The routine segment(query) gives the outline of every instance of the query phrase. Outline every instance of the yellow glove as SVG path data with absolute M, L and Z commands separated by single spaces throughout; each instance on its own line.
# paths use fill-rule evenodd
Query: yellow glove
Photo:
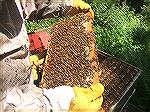
M 81 0 L 73 0 L 73 7 L 78 8 L 76 9 L 80 8 L 81 10 L 85 9 L 89 9 L 89 11 L 91 14 L 92 18 L 94 18 L 94 13 L 90 5 L 87 3 Z
M 75 95 L 75 99 L 73 100 L 72 101 L 70 105 L 69 112 L 96 112 L 100 111 L 98 112 L 104 111 L 101 106 L 103 101 L 102 93 L 104 92 L 104 86 L 102 84 L 98 83 L 97 84 L 90 86 L 92 87 L 86 88 L 75 87 L 73 88 Z
M 30 62 L 32 66 L 32 72 L 33 80 L 37 80 L 38 78 L 38 72 L 40 72 L 36 70 L 39 69 L 36 67 L 40 67 L 40 65 L 44 62 L 44 58 L 40 59 L 39 59 L 38 55 L 31 55 L 29 58 Z

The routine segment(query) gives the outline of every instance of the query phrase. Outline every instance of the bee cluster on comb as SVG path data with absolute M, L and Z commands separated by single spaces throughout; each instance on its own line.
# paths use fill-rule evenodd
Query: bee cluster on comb
M 86 16 L 86 14 L 81 13 L 77 15 L 76 15 L 69 19 L 63 20 L 53 25 L 52 28 L 51 38 L 49 41 L 48 49 L 47 54 L 46 60 L 44 65 L 44 69 L 42 82 L 42 86 L 48 88 L 52 88 L 63 85 L 73 86 L 86 87 L 90 86 L 93 82 L 89 79 L 91 79 L 94 77 L 99 73 L 98 64 L 98 60 L 96 48 L 96 41 L 94 32 L 89 32 L 86 28 L 86 23 L 90 21 L 89 20 L 88 16 Z

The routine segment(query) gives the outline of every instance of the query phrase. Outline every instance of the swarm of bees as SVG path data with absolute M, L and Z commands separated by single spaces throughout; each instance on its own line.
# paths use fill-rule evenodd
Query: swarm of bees
M 96 48 L 96 41 L 94 32 L 89 32 L 86 28 L 86 23 L 88 23 L 90 19 L 89 18 L 86 14 L 81 13 L 77 15 L 76 15 L 69 19 L 63 20 L 57 23 L 52 26 L 52 31 L 51 38 L 49 41 L 48 49 L 47 54 L 46 60 L 44 65 L 44 69 L 42 83 L 43 87 L 48 88 L 52 88 L 63 85 L 85 87 L 89 87 L 96 80 L 92 80 L 99 74 L 98 61 L 98 60 Z

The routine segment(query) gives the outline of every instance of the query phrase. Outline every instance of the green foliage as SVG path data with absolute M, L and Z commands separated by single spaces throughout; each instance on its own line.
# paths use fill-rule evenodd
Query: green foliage
M 117 0 L 92 0 L 94 4 L 95 3 L 108 3 L 110 5 L 114 3 L 117 3 L 119 1 Z
M 128 6 L 117 7 L 116 5 L 108 5 L 107 3 L 103 3 L 99 2 L 100 3 L 93 3 L 92 6 L 95 13 L 95 16 L 94 27 L 96 35 L 97 43 L 97 48 L 102 50 L 115 56 L 116 57 L 121 59 L 129 63 L 142 69 L 143 71 L 142 77 L 138 84 L 137 88 L 137 92 L 135 96 L 134 100 L 136 103 L 136 105 L 140 105 L 145 109 L 143 110 L 148 110 L 150 105 L 145 102 L 150 102 L 150 49 L 150 36 L 149 38 L 150 32 L 150 27 L 148 27 L 147 20 L 145 23 L 145 17 L 139 14 L 136 14 L 132 11 L 130 11 Z
M 34 32 L 40 29 L 46 28 L 53 24 L 59 20 L 59 18 L 51 18 L 49 19 L 45 19 L 39 20 L 35 22 L 27 21 L 26 19 L 25 23 L 26 27 L 28 33 Z
M 95 21 L 94 23 L 95 31 L 97 38 L 97 47 L 102 50 L 110 53 L 113 54 L 118 57 L 123 59 L 124 60 L 129 62 L 132 61 L 135 65 L 134 61 L 137 59 L 135 59 L 138 55 L 140 53 L 144 50 L 145 50 L 145 42 L 144 44 L 147 34 L 146 29 L 148 28 L 147 27 L 144 21 L 143 16 L 139 15 L 136 15 L 132 12 L 128 10 L 130 9 L 126 6 L 122 7 L 118 7 L 114 5 L 110 6 L 106 4 L 102 3 L 97 3 L 92 5 L 95 13 Z

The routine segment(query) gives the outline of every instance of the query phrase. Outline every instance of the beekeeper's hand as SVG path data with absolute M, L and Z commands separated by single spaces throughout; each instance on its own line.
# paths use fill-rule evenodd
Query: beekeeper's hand
M 73 7 L 77 8 L 78 9 L 79 8 L 83 10 L 84 9 L 90 10 L 89 11 L 93 19 L 94 17 L 94 13 L 90 5 L 87 3 L 81 0 L 73 0 Z
M 29 59 L 32 66 L 32 74 L 33 80 L 32 78 L 33 81 L 38 80 L 39 80 L 39 83 L 41 79 L 39 79 L 39 73 L 42 68 L 42 66 L 41 66 L 44 62 L 44 58 L 41 58 L 41 60 L 37 54 L 33 55 L 31 55 Z
M 94 85 L 92 85 L 92 86 L 88 88 L 74 87 L 73 89 L 75 94 L 75 98 L 71 101 L 70 105 L 69 112 L 95 112 L 99 111 L 100 112 L 104 112 L 104 111 L 101 106 L 103 101 L 102 93 L 104 92 L 104 86 L 102 84 L 98 83 Z

